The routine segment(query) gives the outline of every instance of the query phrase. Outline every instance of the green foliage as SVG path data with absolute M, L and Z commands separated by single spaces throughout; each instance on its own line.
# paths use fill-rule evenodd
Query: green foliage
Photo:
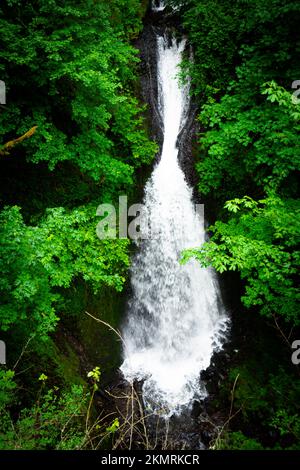
M 263 446 L 256 440 L 245 436 L 241 431 L 235 432 L 225 433 L 222 437 L 218 443 L 217 449 L 220 450 L 263 450 Z
M 96 367 L 91 371 L 87 374 L 87 377 L 92 378 L 95 382 L 99 382 L 101 373 L 100 370 L 100 369 L 98 366 Z
M 60 313 L 56 310 L 63 291 L 79 279 L 91 284 L 95 292 L 107 285 L 121 292 L 129 263 L 127 240 L 99 240 L 96 235 L 96 208 L 101 202 L 114 201 L 120 189 L 128 191 L 133 182 L 134 170 L 143 164 L 150 162 L 156 150 L 156 145 L 148 139 L 142 116 L 144 109 L 136 98 L 136 67 L 138 63 L 137 52 L 130 42 L 141 29 L 142 8 L 138 0 L 86 1 L 32 1 L 8 0 L 1 3 L 0 9 L 1 77 L 7 83 L 7 105 L 0 114 L 2 142 L 22 134 L 34 125 L 38 127 L 34 135 L 21 143 L 2 159 L 1 163 L 6 170 L 7 159 L 16 159 L 14 174 L 5 181 L 10 186 L 12 180 L 19 193 L 26 191 L 27 200 L 34 199 L 33 206 L 39 212 L 32 217 L 30 202 L 26 202 L 26 218 L 33 221 L 32 225 L 25 224 L 18 207 L 6 207 L 1 214 L 1 274 L 0 289 L 3 302 L 0 309 L 0 326 L 3 331 L 15 326 L 26 336 L 38 335 L 44 339 L 55 329 Z M 57 167 L 58 181 L 44 178 L 46 187 L 35 193 L 40 171 L 42 161 L 46 161 L 50 171 Z M 27 175 L 18 174 L 18 159 L 22 159 L 21 170 L 30 168 L 32 182 L 27 182 Z M 19 198 L 19 194 L 9 194 L 9 202 Z M 54 207 L 56 200 L 64 202 L 65 207 Z M 56 198 L 58 191 L 63 197 Z M 5 198 L 10 190 L 5 189 Z M 28 167 L 22 162 L 27 159 Z M 97 185 L 92 188 L 91 180 Z
M 299 200 L 288 199 L 284 200 L 274 196 L 257 202 L 247 197 L 226 202 L 226 207 L 232 214 L 227 223 L 219 221 L 211 228 L 213 234 L 209 242 L 205 243 L 200 249 L 187 250 L 182 258 L 185 262 L 189 257 L 194 256 L 205 266 L 212 265 L 219 272 L 239 270 L 246 283 L 246 291 L 242 299 L 246 307 L 258 306 L 262 314 L 270 317 L 279 315 L 285 320 L 299 325 L 298 306 L 300 295 L 295 276 L 298 270 L 300 255 L 298 249 L 300 237 L 300 207 Z
M 44 339 L 49 332 L 53 330 L 58 319 L 53 308 L 53 304 L 58 298 L 51 288 L 47 272 L 36 254 L 41 242 L 41 234 L 33 228 L 27 228 L 23 221 L 18 208 L 14 207 L 5 210 L 0 214 L 1 246 L 1 259 L 0 263 L 1 271 L 0 290 L 1 294 L 0 321 L 1 330 L 7 330 L 17 323 L 24 329 L 24 333 L 28 336 L 37 333 Z
M 95 231 L 96 223 L 95 208 L 86 206 L 69 212 L 61 208 L 49 209 L 39 227 L 26 226 L 17 207 L 7 208 L 0 214 L 1 222 L 1 276 L 0 287 L 2 302 L 0 309 L 0 324 L 2 330 L 7 330 L 17 323 L 29 334 L 37 334 L 44 338 L 54 329 L 58 319 L 54 305 L 60 299 L 55 288 L 60 287 L 68 287 L 75 278 L 81 276 L 85 281 L 93 283 L 95 291 L 105 284 L 121 291 L 125 279 L 125 275 L 129 262 L 127 250 L 129 241 L 125 239 L 107 240 L 98 240 Z
M 276 412 L 274 417 L 271 422 L 272 426 L 280 432 L 280 436 L 287 436 L 291 435 L 294 438 L 299 442 L 300 440 L 300 419 L 298 414 L 289 415 L 285 409 L 281 409 Z M 299 446 L 295 446 L 295 448 L 299 448 Z
M 297 60 L 300 50 L 300 43 L 297 29 L 300 17 L 298 2 L 281 2 L 277 0 L 256 0 L 252 2 L 221 0 L 223 1 L 194 0 L 174 1 L 170 3 L 180 4 L 189 39 L 194 48 L 194 61 L 185 60 L 182 69 L 192 77 L 193 91 L 197 98 L 200 109 L 199 120 L 201 127 L 198 169 L 200 183 L 199 187 L 201 194 L 208 194 L 223 202 L 227 199 L 248 194 L 252 196 L 260 195 L 267 189 L 283 190 L 293 197 L 296 193 L 297 187 L 295 174 L 299 167 L 298 135 L 299 131 L 299 105 L 292 97 L 292 82 L 300 76 L 300 68 Z
M 242 0 L 212 0 L 169 0 L 169 3 L 174 4 L 181 9 L 185 27 L 194 50 L 194 61 L 184 63 L 192 77 L 194 88 L 194 93 L 201 99 L 210 95 L 213 90 L 220 95 L 235 80 L 242 65 L 242 69 L 247 61 L 251 74 L 252 82 L 259 86 L 258 77 L 265 73 L 269 75 L 269 79 L 284 78 L 290 76 L 290 65 L 297 67 L 297 55 L 299 51 L 299 38 L 297 34 L 297 26 L 299 19 L 299 6 L 297 1 L 281 2 L 277 0 L 256 0 L 249 2 Z M 274 75 L 270 77 L 269 72 L 271 67 Z M 283 69 L 287 64 L 289 69 Z
M 16 384 L 14 380 L 14 371 L 10 370 L 5 370 L 1 369 L 0 372 L 0 413 L 2 413 L 5 408 L 5 406 L 9 403 L 13 402 L 14 394 L 14 392 L 16 388 Z
M 23 144 L 27 159 L 32 162 L 47 161 L 51 170 L 60 162 L 68 160 L 97 181 L 102 181 L 105 191 L 110 193 L 133 182 L 132 178 L 134 168 L 150 161 L 156 149 L 155 145 L 148 140 L 141 119 L 142 108 L 134 97 L 131 90 L 135 79 L 136 50 L 129 44 L 129 39 L 141 29 L 139 1 L 131 0 L 125 4 L 121 1 L 79 1 L 69 0 L 62 5 L 55 1 L 41 0 L 37 2 L 27 2 L 21 8 L 21 2 L 2 1 L 0 11 L 1 62 L 0 73 L 8 85 L 8 109 L 0 115 L 2 138 L 11 133 L 18 134 L 28 129 L 28 125 L 33 123 L 38 126 L 37 134 Z
M 84 441 L 84 435 L 80 425 L 81 420 L 85 410 L 88 396 L 81 386 L 72 386 L 71 390 L 60 393 L 57 387 L 52 388 L 45 391 L 45 380 L 43 379 L 40 391 L 36 401 L 31 408 L 23 408 L 16 421 L 14 418 L 10 408 L 12 401 L 7 392 L 6 407 L 1 407 L 1 415 L 0 448 L 6 450 L 60 449 L 76 449 Z M 6 371 L 6 377 L 1 377 L 0 382 L 1 389 L 8 383 L 7 376 L 9 373 L 13 377 L 13 371 Z M 10 380 L 10 389 L 15 389 L 16 384 Z
M 295 377 L 292 381 L 290 376 L 281 368 L 278 374 L 271 374 L 269 384 L 271 391 L 271 396 L 274 414 L 269 416 L 269 425 L 279 432 L 280 436 L 289 437 L 295 444 L 296 448 L 300 448 L 300 419 L 299 414 L 300 408 L 299 404 L 300 382 L 299 377 Z
M 96 215 L 96 207 L 92 205 L 86 205 L 68 212 L 61 208 L 47 209 L 45 218 L 39 226 L 44 239 L 39 255 L 42 263 L 51 277 L 51 284 L 55 286 L 68 287 L 74 277 L 81 276 L 84 280 L 92 283 L 96 292 L 103 284 L 112 287 L 121 292 L 125 280 L 125 276 L 129 263 L 128 251 L 129 239 L 99 240 L 96 235 L 96 226 L 98 221 Z
M 237 374 L 239 375 L 234 394 L 233 413 L 238 412 L 240 423 L 244 433 L 248 434 L 249 424 L 254 422 L 254 428 L 260 426 L 259 440 L 269 442 L 265 436 L 272 435 L 276 443 L 269 440 L 271 448 L 282 449 L 300 449 L 300 433 L 299 402 L 300 382 L 298 376 L 280 367 L 272 373 L 265 368 L 264 361 L 248 360 L 245 364 L 231 369 L 227 383 L 223 384 L 223 388 L 227 388 L 227 394 Z M 218 448 L 227 449 L 261 449 L 266 446 L 256 440 L 250 439 L 241 433 L 234 430 L 231 432 L 227 430 L 221 437 Z
M 194 54 L 194 62 L 185 61 L 184 66 L 193 79 L 194 87 L 193 92 L 197 96 L 204 92 L 209 92 L 213 88 L 218 92 L 230 78 L 234 70 L 234 64 L 236 56 L 238 52 L 238 45 L 244 29 L 241 23 L 241 17 L 245 11 L 245 7 L 243 7 L 243 2 L 235 2 L 212 0 L 170 0 L 170 3 L 180 7 L 183 13 L 184 25 L 188 32 L 190 42 L 193 46 Z
M 1 196 L 0 245 L 0 326 L 22 359 L 22 345 L 30 343 L 36 356 L 40 339 L 46 340 L 55 332 L 59 317 L 69 314 L 73 304 L 66 306 L 66 296 L 78 282 L 85 292 L 122 291 L 129 263 L 127 240 L 99 240 L 96 235 L 96 208 L 102 202 L 113 202 L 121 192 L 133 187 L 136 169 L 151 161 L 158 147 L 148 139 L 143 118 L 145 107 L 138 102 L 137 70 L 139 59 L 131 42 L 141 30 L 146 3 L 135 0 L 65 0 L 3 0 L 0 7 L 0 77 L 7 85 L 7 104 L 0 113 L 1 145 L 37 126 L 37 131 L 2 155 L 0 163 L 7 174 Z M 213 227 L 210 242 L 184 253 L 183 262 L 195 256 L 203 266 L 212 265 L 218 272 L 239 271 L 246 287 L 242 301 L 248 307 L 256 307 L 265 318 L 277 317 L 290 326 L 299 325 L 296 273 L 299 263 L 299 211 L 298 186 L 300 113 L 298 104 L 292 97 L 291 82 L 300 77 L 299 2 L 272 0 L 221 0 L 170 0 L 182 13 L 184 26 L 194 50 L 194 60 L 183 60 L 183 73 L 192 77 L 192 92 L 199 107 L 200 134 L 196 165 L 200 192 L 225 207 Z M 80 385 L 59 391 L 48 369 L 27 385 L 40 391 L 22 403 L 24 381 L 12 370 L 0 371 L 0 449 L 77 449 L 93 445 L 87 428 L 92 418 L 93 398 L 99 387 L 100 367 L 95 367 L 88 375 L 92 382 L 91 394 Z M 266 375 L 245 365 L 232 370 L 229 376 L 230 384 L 239 373 L 233 410 L 242 409 L 243 430 L 225 431 L 219 442 L 219 448 L 261 449 L 263 444 L 245 429 L 259 417 L 261 427 L 278 434 L 278 448 L 299 448 L 299 383 L 283 370 Z M 110 425 L 91 424 L 108 441 L 121 426 L 116 417 Z M 40 359 L 30 354 L 35 367 Z
M 291 93 L 280 87 L 274 82 L 263 84 L 260 92 L 267 95 L 267 100 L 261 100 L 259 91 L 248 83 L 250 75 L 245 72 L 245 78 L 241 78 L 240 82 L 232 86 L 231 94 L 227 94 L 218 102 L 211 104 L 204 105 L 200 117 L 201 123 L 211 129 L 201 138 L 201 148 L 207 152 L 207 157 L 197 164 L 200 180 L 200 191 L 205 194 L 212 191 L 216 194 L 220 190 L 222 195 L 227 194 L 240 194 L 242 188 L 246 190 L 258 187 L 264 190 L 279 190 L 289 177 L 294 174 L 299 167 L 300 161 L 298 142 L 300 108 L 298 104 L 293 103 Z
M 120 426 L 119 420 L 117 417 L 110 426 L 106 428 L 106 432 L 110 434 L 114 434 L 118 430 Z
M 82 432 L 76 423 L 76 418 L 82 417 L 86 401 L 82 386 L 73 386 L 69 393 L 63 393 L 60 397 L 55 389 L 50 389 L 36 404 L 33 408 L 23 410 L 15 426 L 15 435 L 9 436 L 14 448 L 16 443 L 18 443 L 18 447 L 24 449 L 45 449 L 50 448 L 63 449 L 76 448 L 83 438 Z M 10 446 L 9 442 L 5 445 Z
M 92 379 L 93 383 L 93 390 L 94 392 L 98 390 L 98 382 L 99 384 L 101 374 L 100 367 L 96 366 L 92 371 L 88 372 L 87 377 Z
M 47 380 L 49 378 L 43 373 L 39 376 L 38 380 L 43 382 Z
M 234 406 L 235 410 L 240 409 L 240 411 L 246 420 L 253 416 L 262 421 L 264 417 L 264 411 L 268 410 L 269 402 L 269 396 L 270 390 L 267 383 L 266 376 L 266 370 L 263 368 L 255 370 L 257 364 L 248 360 L 246 365 L 230 369 L 228 380 L 233 383 L 238 374 L 238 379 L 234 393 Z
M 276 0 L 246 2 L 239 0 L 232 2 L 214 2 L 189 0 L 181 3 L 190 39 L 195 48 L 195 62 L 188 67 L 200 107 L 199 121 L 204 129 L 199 140 L 199 159 L 196 166 L 199 176 L 199 191 L 214 198 L 230 212 L 221 214 L 222 220 L 217 221 L 211 229 L 213 235 L 210 241 L 198 250 L 189 250 L 184 256 L 184 260 L 193 255 L 205 266 L 212 264 L 219 273 L 226 271 L 239 271 L 246 284 L 246 292 L 242 299 L 247 307 L 258 306 L 262 314 L 267 316 L 278 315 L 288 322 L 299 324 L 298 307 L 299 291 L 296 287 L 295 276 L 299 262 L 299 207 L 297 177 L 300 161 L 298 140 L 300 111 L 299 105 L 292 95 L 291 77 L 299 77 L 299 64 L 296 58 L 300 48 L 299 38 L 296 34 L 296 23 L 299 19 L 299 10 L 296 2 L 282 3 Z
M 83 385 L 72 385 L 70 389 L 61 390 L 56 386 L 48 388 L 46 375 L 42 373 L 38 379 L 41 384 L 32 406 L 22 408 L 16 418 L 14 393 L 18 386 L 14 379 L 14 372 L 9 370 L 0 372 L 0 449 L 5 450 L 64 450 L 92 448 L 96 438 L 98 445 L 110 438 L 117 432 L 120 425 L 117 417 L 107 426 L 101 415 L 89 424 L 90 412 L 94 399 L 94 394 L 97 389 L 93 386 L 91 394 Z M 100 381 L 100 371 L 97 366 L 89 375 L 94 381 L 94 385 Z

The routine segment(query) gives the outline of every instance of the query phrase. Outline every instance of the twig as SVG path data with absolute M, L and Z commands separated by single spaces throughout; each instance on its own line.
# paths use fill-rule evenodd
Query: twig
M 284 339 L 287 344 L 288 344 L 289 348 L 291 348 L 291 345 L 288 338 L 287 338 L 285 334 L 279 325 L 276 317 L 274 313 L 273 316 L 272 314 L 276 327 Z M 292 330 L 291 331 L 289 335 L 289 337 L 290 337 Z
M 35 126 L 21 136 L 5 143 L 0 149 L 0 155 L 4 156 L 9 155 L 9 150 L 13 148 L 16 145 L 20 143 L 24 140 L 32 136 L 35 132 L 37 128 L 37 126 Z
M 15 370 L 19 363 L 25 352 L 28 347 L 29 344 L 35 336 L 35 334 L 31 335 L 22 349 L 21 353 L 19 357 L 13 367 L 13 370 Z

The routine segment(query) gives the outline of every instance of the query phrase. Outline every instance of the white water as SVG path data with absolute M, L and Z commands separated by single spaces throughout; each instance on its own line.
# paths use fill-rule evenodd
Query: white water
M 156 12 L 163 11 L 165 8 L 165 2 L 161 0 L 160 1 L 158 0 L 152 0 L 152 10 Z
M 192 198 L 192 190 L 188 185 L 178 163 L 177 136 L 184 125 L 189 103 L 188 86 L 180 87 L 177 78 L 178 68 L 185 45 L 184 39 L 178 45 L 175 39 L 169 44 L 167 38 L 157 37 L 158 57 L 159 106 L 164 125 L 164 140 L 161 158 L 145 188 L 145 213 L 150 221 L 152 238 L 142 241 L 138 252 L 133 259 L 131 278 L 133 293 L 129 306 L 128 319 L 123 332 L 125 342 L 124 359 L 121 369 L 127 380 L 143 380 L 143 397 L 147 407 L 166 416 L 180 412 L 182 408 L 191 404 L 194 398 L 204 397 L 206 393 L 204 386 L 199 383 L 199 372 L 209 366 L 213 352 L 221 348 L 228 325 L 228 318 L 220 301 L 218 285 L 212 270 L 201 268 L 197 261 L 192 260 L 182 267 L 179 262 L 182 250 L 191 247 L 198 247 L 205 241 L 204 219 L 196 213 Z

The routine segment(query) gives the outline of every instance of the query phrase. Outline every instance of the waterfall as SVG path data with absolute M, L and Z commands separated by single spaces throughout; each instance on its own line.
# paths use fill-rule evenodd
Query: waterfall
M 133 259 L 131 271 L 132 295 L 129 305 L 127 319 L 122 331 L 125 344 L 124 359 L 121 369 L 127 381 L 143 380 L 142 390 L 145 406 L 155 412 L 159 412 L 165 416 L 180 413 L 184 407 L 190 406 L 195 398 L 201 399 L 206 396 L 205 386 L 199 382 L 200 372 L 209 366 L 213 352 L 221 348 L 228 328 L 228 317 L 220 300 L 218 284 L 213 270 L 201 268 L 198 262 L 191 260 L 184 266 L 179 263 L 182 250 L 192 247 L 199 247 L 205 240 L 204 217 L 196 211 L 192 198 L 192 190 L 187 183 L 178 162 L 177 138 L 185 123 L 189 107 L 189 85 L 180 86 L 177 76 L 178 68 L 185 46 L 185 40 L 180 41 L 157 35 L 158 101 L 159 109 L 163 122 L 164 139 L 161 157 L 145 187 L 144 203 L 146 216 L 151 228 L 150 238 L 141 241 L 137 252 Z
M 152 10 L 157 12 L 159 11 L 163 11 L 165 7 L 165 2 L 161 0 L 152 0 Z

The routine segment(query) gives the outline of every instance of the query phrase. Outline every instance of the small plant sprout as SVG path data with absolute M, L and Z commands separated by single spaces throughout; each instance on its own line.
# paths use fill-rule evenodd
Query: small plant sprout
M 46 376 L 43 372 L 39 377 L 38 380 L 44 382 L 48 379 L 47 374 Z
M 100 368 L 100 367 L 96 366 L 92 371 L 88 372 L 87 377 L 92 379 L 93 383 L 93 387 L 94 391 L 98 390 L 98 386 L 97 384 L 100 380 L 101 373 Z

